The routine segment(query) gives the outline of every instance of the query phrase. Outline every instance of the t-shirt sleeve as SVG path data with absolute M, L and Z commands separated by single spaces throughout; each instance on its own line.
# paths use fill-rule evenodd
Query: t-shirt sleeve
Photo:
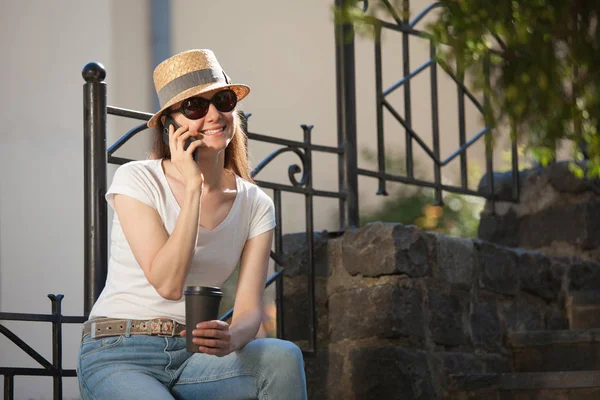
M 144 171 L 142 167 L 131 164 L 124 164 L 119 167 L 115 173 L 111 184 L 105 196 L 109 205 L 114 209 L 114 194 L 123 194 L 142 202 L 154 208 L 157 208 L 155 200 L 154 191 L 150 180 L 147 176 L 148 172 Z
M 275 213 L 275 208 L 272 199 L 261 190 L 257 188 L 257 196 L 255 206 L 252 215 L 248 237 L 250 239 L 272 229 L 276 226 Z

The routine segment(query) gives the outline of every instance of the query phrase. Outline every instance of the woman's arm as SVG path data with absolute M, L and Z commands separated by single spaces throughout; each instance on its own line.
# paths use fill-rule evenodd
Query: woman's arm
M 255 337 L 260 325 L 263 311 L 263 299 L 273 235 L 273 228 L 247 241 L 243 250 L 234 307 L 234 311 L 231 325 L 219 320 L 202 322 L 193 328 L 194 343 L 198 345 L 201 352 L 219 356 L 226 355 L 241 348 Z M 182 336 L 186 333 L 182 332 Z
M 253 340 L 259 329 L 262 320 L 263 310 L 263 300 L 268 271 L 268 267 L 273 238 L 273 230 L 269 230 L 247 241 L 242 254 L 241 263 L 231 326 L 232 348 L 236 350 Z
M 162 220 L 154 208 L 128 196 L 118 194 L 114 196 L 114 208 L 120 222 L 121 226 L 135 258 L 145 274 L 146 278 L 162 297 L 169 300 L 177 300 L 181 298 L 185 281 L 189 271 L 197 237 L 202 190 L 200 185 L 187 190 L 183 204 L 174 229 L 170 237 L 164 228 Z

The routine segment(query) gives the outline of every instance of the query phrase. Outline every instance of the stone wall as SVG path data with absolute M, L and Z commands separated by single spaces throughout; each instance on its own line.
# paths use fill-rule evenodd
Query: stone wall
M 496 214 L 492 213 L 491 203 L 487 203 L 480 222 L 479 235 L 481 239 L 507 246 L 539 250 L 552 256 L 576 256 L 600 262 L 600 182 L 576 178 L 570 170 L 568 162 L 557 162 L 545 168 L 537 168 L 521 171 L 519 176 L 521 190 L 519 203 L 496 202 Z M 495 173 L 495 192 L 504 196 L 509 196 L 512 189 L 512 173 Z M 488 191 L 485 176 L 478 188 L 482 191 Z
M 569 321 L 565 306 L 570 291 L 599 285 L 600 269 L 594 262 L 565 258 L 551 258 L 539 252 L 511 249 L 480 240 L 463 239 L 425 232 L 415 227 L 397 224 L 375 223 L 332 239 L 324 232 L 314 236 L 316 255 L 316 291 L 318 322 L 318 349 L 316 355 L 305 356 L 310 399 L 437 399 L 446 397 L 446 377 L 452 373 L 511 371 L 511 356 L 507 340 L 507 332 L 569 328 Z M 284 335 L 305 347 L 309 336 L 305 234 L 285 236 L 286 274 L 284 281 L 285 312 Z

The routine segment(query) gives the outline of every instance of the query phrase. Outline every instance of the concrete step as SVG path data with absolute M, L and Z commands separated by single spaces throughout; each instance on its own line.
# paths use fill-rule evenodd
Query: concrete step
M 600 291 L 580 291 L 578 292 L 574 292 L 569 295 L 567 301 L 567 311 L 570 327 L 572 329 L 600 329 Z
M 570 371 L 566 372 L 509 373 L 495 374 L 481 374 L 453 375 L 449 377 L 450 400 L 561 400 L 565 399 L 574 400 L 585 400 L 600 399 L 600 371 Z
M 513 364 L 515 372 L 547 372 L 570 371 L 600 370 L 600 329 L 591 329 L 587 330 L 565 331 L 536 331 L 510 334 L 509 339 L 513 352 Z

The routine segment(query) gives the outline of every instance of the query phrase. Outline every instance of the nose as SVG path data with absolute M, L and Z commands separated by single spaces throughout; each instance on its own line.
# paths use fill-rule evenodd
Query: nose
M 207 113 L 203 120 L 206 122 L 212 122 L 216 121 L 220 119 L 220 112 L 216 109 L 215 105 L 211 102 Z

